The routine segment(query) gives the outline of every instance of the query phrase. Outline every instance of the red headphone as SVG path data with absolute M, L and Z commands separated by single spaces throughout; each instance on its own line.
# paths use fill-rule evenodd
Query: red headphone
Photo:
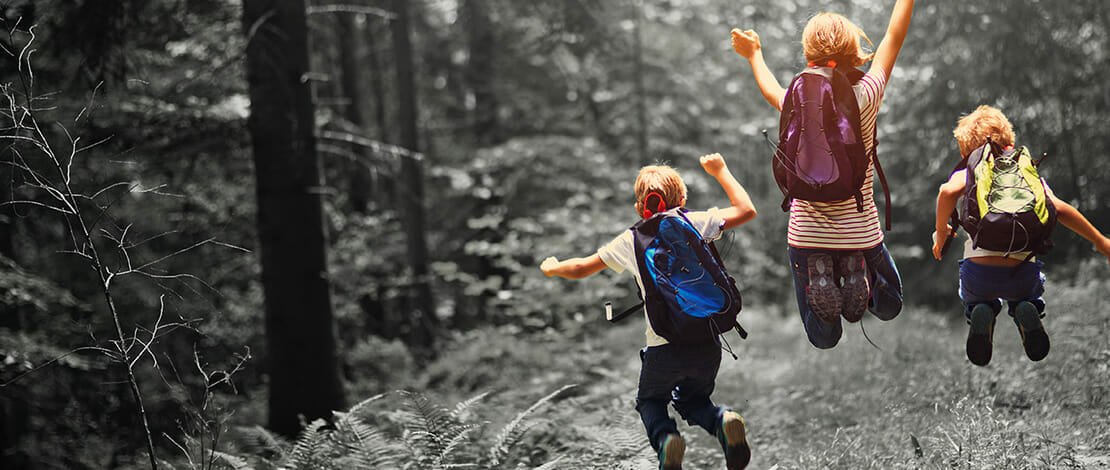
M 664 212 L 666 209 L 666 205 L 663 196 L 654 191 L 647 194 L 641 204 L 642 210 L 642 214 L 644 219 L 650 218 L 654 214 Z M 649 207 L 650 201 L 653 196 L 658 200 L 655 210 L 653 210 Z

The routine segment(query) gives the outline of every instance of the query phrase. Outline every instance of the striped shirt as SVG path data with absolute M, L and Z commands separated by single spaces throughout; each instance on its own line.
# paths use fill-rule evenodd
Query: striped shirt
M 850 250 L 860 250 L 872 248 L 882 243 L 884 239 L 874 198 L 873 163 L 869 163 L 862 189 L 863 211 L 859 211 L 855 199 L 826 203 L 793 199 L 791 206 L 787 236 L 789 246 L 797 248 L 808 248 Z M 874 147 L 874 134 L 877 117 L 886 83 L 886 78 L 882 71 L 867 74 L 853 87 L 859 104 L 861 131 L 865 146 L 869 154 Z

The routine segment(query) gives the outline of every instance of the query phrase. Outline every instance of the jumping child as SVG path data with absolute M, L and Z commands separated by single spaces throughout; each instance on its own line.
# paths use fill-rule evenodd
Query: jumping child
M 782 141 L 776 153 L 776 179 L 787 194 L 783 209 L 790 211 L 787 237 L 788 251 L 800 314 L 810 342 L 821 350 L 834 347 L 842 336 L 841 317 L 850 322 L 860 321 L 866 309 L 881 320 L 891 320 L 900 313 L 902 306 L 902 285 L 896 266 L 886 247 L 873 194 L 876 119 L 887 83 L 908 30 L 914 0 L 898 0 L 894 7 L 886 34 L 873 55 L 864 53 L 860 45 L 860 37 L 870 41 L 861 29 L 842 15 L 822 12 L 810 19 L 803 32 L 802 42 L 808 66 L 794 81 L 822 76 L 831 84 L 833 106 L 811 106 L 808 112 L 816 113 L 809 132 L 818 127 L 823 135 L 830 120 L 842 116 L 841 132 L 850 124 L 855 132 L 837 140 L 803 143 L 809 150 L 833 155 L 833 150 L 851 147 L 857 157 L 849 172 L 847 161 L 840 171 L 826 171 L 832 163 L 816 162 L 833 178 L 853 178 L 852 194 L 841 199 L 834 199 L 821 184 L 811 185 L 811 195 L 795 197 L 779 178 L 783 172 L 794 172 L 796 179 L 801 179 L 801 166 L 815 160 L 787 160 L 806 150 L 798 146 L 794 155 L 784 155 L 782 148 L 788 137 L 797 139 L 797 133 L 779 134 Z M 789 92 L 781 86 L 764 61 L 759 36 L 755 31 L 732 29 L 733 50 L 749 61 L 755 80 L 767 102 L 782 113 L 783 126 L 806 113 L 806 101 L 795 96 L 799 89 L 793 82 Z M 866 74 L 856 69 L 869 61 L 873 63 Z M 834 108 L 839 116 L 828 117 Z M 803 121 L 800 125 L 804 134 L 807 125 Z
M 717 334 L 699 343 L 677 343 L 664 338 L 665 331 L 653 328 L 652 314 L 644 307 L 647 318 L 646 346 L 640 353 L 642 364 L 636 399 L 636 408 L 642 418 L 650 443 L 657 453 L 661 469 L 680 469 L 685 449 L 685 442 L 667 411 L 668 404 L 673 402 L 675 408 L 688 423 L 698 425 L 717 438 L 724 450 L 728 469 L 743 469 L 751 459 L 743 418 L 730 408 L 714 404 L 710 399 L 721 360 L 721 350 Z M 756 211 L 747 193 L 726 167 L 724 159 L 717 153 L 700 157 L 701 167 L 720 184 L 732 205 L 723 209 L 713 208 L 706 211 L 685 211 L 687 188 L 678 172 L 667 166 L 646 166 L 640 170 L 634 185 L 636 213 L 646 222 L 658 213 L 673 211 L 674 219 L 690 226 L 706 241 L 718 239 L 724 231 L 746 223 L 756 217 Z M 635 227 L 622 233 L 591 256 L 560 261 L 553 256 L 544 260 L 540 269 L 548 276 L 579 279 L 598 273 L 607 267 L 617 272 L 628 271 L 634 276 L 643 298 L 649 299 L 640 269 L 645 250 L 640 247 L 639 233 Z
M 980 106 L 973 112 L 961 118 L 954 132 L 963 160 L 946 183 L 940 187 L 936 206 L 936 231 L 933 235 L 933 256 L 940 261 L 947 239 L 956 235 L 949 220 L 954 221 L 968 233 L 959 270 L 959 292 L 970 327 L 966 345 L 966 355 L 973 364 L 985 367 L 991 360 L 995 320 L 1002 307 L 1001 300 L 1008 302 L 1008 312 L 1017 326 L 1027 356 L 1034 361 L 1043 360 L 1049 352 L 1050 342 L 1041 320 L 1045 310 L 1043 263 L 1033 257 L 1045 252 L 1050 245 L 1051 230 L 1057 221 L 1089 241 L 1104 256 L 1110 260 L 1110 239 L 1103 235 L 1074 207 L 1058 199 L 1036 171 L 1037 163 L 1025 148 L 1014 148 L 1015 136 L 1011 124 L 1001 110 L 988 106 Z M 961 200 L 960 212 L 954 212 Z

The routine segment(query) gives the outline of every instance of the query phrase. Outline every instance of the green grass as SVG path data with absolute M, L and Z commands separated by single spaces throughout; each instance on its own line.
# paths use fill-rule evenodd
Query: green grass
M 1051 286 L 1046 327 L 1052 338 L 1052 351 L 1046 360 L 1034 364 L 1024 356 L 1016 328 L 1004 313 L 998 318 L 993 362 L 987 367 L 971 366 L 964 354 L 966 326 L 953 293 L 952 311 L 940 313 L 909 308 L 893 321 L 881 322 L 869 317 L 864 323 L 869 335 L 883 350 L 870 346 L 857 325 L 848 325 L 840 345 L 830 351 L 810 347 L 797 317 L 782 318 L 752 306 L 743 315 L 752 339 L 734 344 L 740 360 L 724 357 L 713 399 L 738 409 L 747 419 L 754 455 L 751 468 L 805 469 L 816 468 L 1085 468 L 1110 466 L 1110 315 L 1104 310 L 1110 305 L 1093 294 L 1110 292 L 1110 282 L 1092 281 L 1077 287 Z M 598 322 L 599 331 L 568 339 L 555 332 L 526 340 L 489 331 L 460 343 L 428 371 L 428 393 L 456 401 L 479 389 L 495 390 L 489 401 L 508 413 L 523 408 L 539 393 L 567 383 L 580 383 L 575 395 L 548 408 L 523 445 L 580 458 L 596 468 L 652 468 L 654 462 L 633 406 L 644 320 L 638 319 L 613 327 Z M 699 429 L 679 424 L 688 439 L 687 470 L 724 468 L 716 441 Z M 465 380 L 477 374 L 482 380 Z

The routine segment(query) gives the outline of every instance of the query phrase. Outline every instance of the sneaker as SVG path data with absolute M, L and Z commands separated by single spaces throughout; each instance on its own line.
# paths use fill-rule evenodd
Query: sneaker
M 733 411 L 726 411 L 722 416 L 721 422 L 717 432 L 717 437 L 724 451 L 726 459 L 726 469 L 731 470 L 737 470 L 744 469 L 749 463 L 751 456 L 750 448 L 746 438 L 746 432 L 744 420 L 739 414 Z
M 823 253 L 811 254 L 807 259 L 807 263 L 809 278 L 809 283 L 806 288 L 807 303 L 820 320 L 832 324 L 839 322 L 842 308 L 842 296 L 839 288 L 836 284 L 834 276 L 834 264 L 830 255 Z
M 685 444 L 684 439 L 680 434 L 671 433 L 664 436 L 658 455 L 660 463 L 660 470 L 681 470 L 685 449 Z
M 857 322 L 861 320 L 868 306 L 870 295 L 870 290 L 866 260 L 861 252 L 853 252 L 840 259 L 840 271 L 843 277 L 843 284 L 841 288 L 842 298 L 842 316 L 849 322 Z
M 1046 357 L 1050 348 L 1050 341 L 1041 321 L 1040 314 L 1037 309 L 1032 303 L 1023 301 L 1016 306 L 1013 313 L 1014 320 L 1018 327 L 1027 357 L 1033 361 L 1040 361 Z
M 995 313 L 989 304 L 978 304 L 973 308 L 970 318 L 970 327 L 966 345 L 966 353 L 969 360 L 974 364 L 980 366 L 986 366 L 992 358 L 993 338 L 993 331 L 995 323 Z

